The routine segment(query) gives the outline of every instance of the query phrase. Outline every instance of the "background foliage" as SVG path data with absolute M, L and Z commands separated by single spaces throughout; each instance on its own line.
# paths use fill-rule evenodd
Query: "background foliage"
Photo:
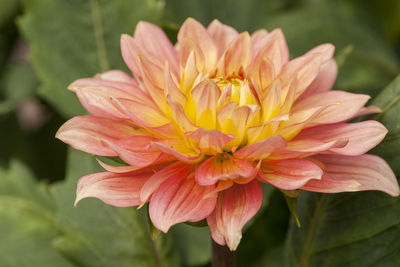
M 334 88 L 373 95 L 372 103 L 382 108 L 383 113 L 373 118 L 382 122 L 390 131 L 383 143 L 371 152 L 385 158 L 400 178 L 400 77 L 396 78 L 400 68 L 400 3 L 396 0 L 379 1 L 345 0 L 217 0 L 0 0 L 0 262 L 1 266 L 208 266 L 210 261 L 210 240 L 207 228 L 197 228 L 183 224 L 173 227 L 169 233 L 152 240 L 145 209 L 140 210 L 109 207 L 94 199 L 83 200 L 77 209 L 72 206 L 77 178 L 99 169 L 93 156 L 67 149 L 65 145 L 53 138 L 59 126 L 70 117 L 85 112 L 73 94 L 65 89 L 75 78 L 91 76 L 111 68 L 125 69 L 119 50 L 120 33 L 132 33 L 138 20 L 151 21 L 161 26 L 173 41 L 181 23 L 190 15 L 205 24 L 216 18 L 242 31 L 247 30 L 282 28 L 286 36 L 292 57 L 300 55 L 312 47 L 324 42 L 332 42 L 337 48 L 336 56 L 341 70 Z M 266 186 L 262 210 L 249 225 L 237 252 L 238 266 L 400 266 L 400 200 L 378 192 L 347 193 L 330 195 L 303 192 L 299 198 L 297 212 L 303 227 L 297 228 L 280 193 Z

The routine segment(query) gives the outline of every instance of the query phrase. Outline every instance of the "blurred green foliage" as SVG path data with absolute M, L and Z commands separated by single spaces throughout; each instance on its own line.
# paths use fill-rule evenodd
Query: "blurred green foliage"
M 400 125 L 400 77 L 396 78 L 400 71 L 400 2 L 396 0 L 339 0 L 335 1 L 323 0 L 123 0 L 0 0 L 0 237 L 0 266 L 207 266 L 210 261 L 210 239 L 208 229 L 182 225 L 174 226 L 167 235 L 161 234 L 155 241 L 151 240 L 147 226 L 145 210 L 114 208 L 93 199 L 82 201 L 77 208 L 73 207 L 76 182 L 80 176 L 99 170 L 92 156 L 72 150 L 67 151 L 65 145 L 53 138 L 55 133 L 65 119 L 85 112 L 73 94 L 65 88 L 76 78 L 92 76 L 108 69 L 125 69 L 119 50 L 120 33 L 132 33 L 138 20 L 151 21 L 161 26 L 172 40 L 176 40 L 176 34 L 181 23 L 190 15 L 206 25 L 216 18 L 242 31 L 253 31 L 259 28 L 283 28 L 293 58 L 321 43 L 330 42 L 336 46 L 336 56 L 340 64 L 339 76 L 334 88 L 377 96 L 371 101 L 385 112 L 375 117 L 389 128 L 388 137 L 372 152 L 385 158 L 399 177 Z M 263 206 L 256 218 L 247 227 L 238 251 L 238 266 L 400 266 L 400 246 L 397 241 L 400 237 L 400 204 L 398 200 L 377 192 L 325 195 L 303 192 L 299 198 L 297 212 L 303 227 L 298 228 L 289 213 L 285 200 L 280 192 L 268 188 L 266 192 Z M 25 113 L 36 113 L 39 120 L 30 119 Z

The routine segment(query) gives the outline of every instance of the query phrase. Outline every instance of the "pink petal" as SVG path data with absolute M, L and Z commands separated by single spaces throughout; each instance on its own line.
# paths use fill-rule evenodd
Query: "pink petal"
M 325 43 L 327 44 L 322 44 L 316 47 L 315 47 L 306 53 L 305 55 L 316 54 L 321 54 L 322 56 L 323 63 L 327 62 L 328 60 L 332 59 L 335 49 L 334 45 L 333 45 L 329 43 Z
M 312 126 L 313 119 L 317 117 L 326 109 L 330 108 L 333 104 L 330 105 L 313 107 L 296 112 L 292 113 L 287 121 L 282 121 L 280 125 L 279 124 L 279 129 L 277 133 L 282 136 L 289 141 L 293 139 L 302 129 L 308 126 Z
M 195 175 L 196 181 L 201 185 L 209 185 L 217 183 L 220 180 L 226 180 L 235 179 L 241 177 L 247 178 L 251 177 L 255 175 L 255 170 L 251 163 L 241 159 L 235 158 L 227 154 L 219 154 L 204 161 L 197 169 Z
M 114 118 L 126 118 L 128 117 L 114 106 L 111 100 L 113 98 L 125 98 L 141 102 L 152 103 L 151 98 L 133 83 L 105 80 L 95 77 L 97 78 L 87 78 L 76 80 L 67 88 L 75 92 L 76 92 L 83 106 L 91 113 L 96 116 L 102 116 Z M 112 74 L 102 74 L 98 77 L 108 76 Z M 124 74 L 118 73 L 120 75 Z
M 211 197 L 205 198 L 215 187 L 214 185 L 210 186 L 199 186 L 192 177 L 181 176 L 179 177 L 171 177 L 164 181 L 153 194 L 150 200 L 149 211 L 150 217 L 155 227 L 166 233 L 172 225 L 183 222 L 188 221 L 194 222 L 199 221 L 207 217 L 214 209 L 216 202 L 216 197 Z
M 227 245 L 232 251 L 236 250 L 242 236 L 241 232 L 243 227 L 257 212 L 261 206 L 262 202 L 262 190 L 257 180 L 253 180 L 252 182 L 245 185 L 236 185 L 226 190 L 219 193 L 217 203 L 213 212 L 210 216 L 207 217 L 207 221 L 210 228 L 211 234 L 215 242 L 221 245 Z
M 112 70 L 96 75 L 96 78 L 99 78 L 103 80 L 117 82 L 129 83 L 134 85 L 137 86 L 137 82 L 129 75 L 123 71 L 119 70 Z
M 303 130 L 294 140 L 301 141 L 299 140 L 312 139 L 324 143 L 328 143 L 336 140 L 343 139 L 348 141 L 345 146 L 338 148 L 330 148 L 329 151 L 340 154 L 352 156 L 360 155 L 365 153 L 381 142 L 387 133 L 387 129 L 380 123 L 376 121 L 364 121 L 357 123 L 339 123 L 328 125 L 322 125 Z
M 147 58 L 139 54 L 138 59 L 140 63 L 142 78 L 144 86 L 143 86 L 148 93 L 160 109 L 161 111 L 166 112 L 166 103 L 164 89 L 164 65 L 158 66 L 151 61 Z
M 217 58 L 217 48 L 212 39 L 205 28 L 197 21 L 192 18 L 188 18 L 183 24 L 180 29 L 178 35 L 178 43 L 182 44 L 186 38 L 190 39 L 199 46 L 200 49 L 205 58 L 205 66 L 204 73 L 211 71 L 215 66 Z
M 274 29 L 271 33 L 267 33 L 265 30 L 258 30 L 252 34 L 253 60 L 259 56 L 260 52 L 266 48 L 272 47 L 274 49 L 278 49 L 278 51 L 270 51 L 271 54 L 279 54 L 281 57 L 280 61 L 280 65 L 284 65 L 288 62 L 289 58 L 289 52 L 287 44 L 284 35 L 280 29 Z M 274 42 L 278 46 L 273 46 Z
M 172 77 L 169 69 L 169 65 L 166 63 L 164 67 L 164 93 L 166 97 L 171 97 L 171 98 L 174 102 L 181 103 L 185 103 L 187 100 L 186 95 L 182 93 L 178 87 L 179 85 Z
M 303 186 L 299 189 L 315 192 L 330 193 L 351 192 L 360 191 L 361 184 L 354 179 L 346 179 L 348 180 L 341 179 L 337 179 L 325 173 L 320 180 L 314 179 L 309 181 Z
M 200 127 L 208 129 L 215 129 L 216 125 L 216 118 L 217 106 L 218 100 L 220 96 L 220 90 L 218 86 L 213 82 L 208 80 L 204 80 L 204 81 L 198 84 L 191 92 L 196 108 L 196 124 Z
M 228 76 L 236 74 L 236 75 L 246 70 L 250 62 L 251 56 L 251 41 L 250 36 L 248 32 L 244 32 L 237 36 L 237 37 L 228 48 L 225 52 L 223 58 L 222 57 L 223 62 L 224 74 Z
M 369 107 L 364 107 L 360 109 L 358 113 L 357 113 L 353 116 L 354 118 L 359 116 L 371 114 L 380 113 L 383 111 L 378 107 L 376 106 L 367 106 Z
M 298 139 L 296 138 L 289 142 L 288 142 L 287 146 L 277 150 L 268 157 L 270 159 L 277 160 L 295 158 L 303 158 L 323 152 L 331 151 L 333 149 L 341 148 L 345 147 L 348 143 L 348 139 L 343 138 L 339 138 L 334 140 L 325 142 L 315 139 Z
M 136 43 L 133 37 L 129 35 L 125 34 L 121 35 L 120 45 L 122 56 L 126 65 L 127 65 L 134 75 L 139 76 L 141 76 L 140 68 L 138 60 L 138 54 L 139 56 L 141 50 L 139 46 Z
M 117 153 L 104 142 L 106 141 L 111 142 L 115 142 L 120 139 L 135 135 L 142 133 L 134 129 L 128 122 L 119 120 L 119 121 L 110 119 L 92 116 L 79 116 L 71 119 L 62 125 L 56 134 L 56 138 L 57 138 L 77 149 L 90 153 L 103 156 L 117 156 Z
M 199 73 L 205 73 L 204 69 L 207 63 L 206 58 L 199 44 L 194 41 L 193 39 L 186 37 L 183 41 L 179 43 L 180 60 L 181 72 L 181 77 L 185 82 L 187 76 L 189 76 L 189 82 L 183 83 L 187 85 L 192 84 Z M 184 86 L 185 89 L 192 88 Z M 181 71 L 184 70 L 184 72 Z
M 332 59 L 322 65 L 321 69 L 319 73 L 313 82 L 308 86 L 306 90 L 297 100 L 297 101 L 301 101 L 301 100 L 310 96 L 317 93 L 325 91 L 330 90 L 334 84 L 336 80 L 338 69 L 337 65 L 335 60 Z
M 319 166 L 312 162 L 308 160 L 302 159 L 288 159 L 284 160 L 277 160 L 279 161 L 265 160 L 263 161 L 259 172 L 259 176 L 261 180 L 265 182 L 273 185 L 279 188 L 286 190 L 292 190 L 297 189 L 301 187 L 306 184 L 309 180 L 314 179 L 320 179 L 323 173 Z
M 280 110 L 279 110 L 281 103 L 281 84 L 279 80 L 276 80 L 275 82 L 271 84 L 272 85 L 268 87 L 268 91 L 266 94 L 263 98 L 262 103 L 263 108 L 262 111 L 262 118 L 263 122 L 265 122 L 269 121 L 272 117 L 274 117 L 279 114 Z
M 251 78 L 252 79 L 253 79 L 263 93 L 265 91 L 275 78 L 276 74 L 275 73 L 275 67 L 273 63 L 269 59 L 264 57 L 265 56 L 260 55 L 251 65 L 250 73 L 249 74 Z
M 257 142 L 265 139 L 271 136 L 276 134 L 279 129 L 280 124 L 285 121 L 289 121 L 289 114 L 284 114 L 282 115 L 276 116 L 272 118 L 272 119 L 261 125 L 248 128 L 247 134 L 248 140 L 248 144 L 253 144 Z
M 303 110 L 309 109 L 313 107 L 322 106 L 328 106 L 319 115 L 312 119 L 311 125 L 334 123 L 344 121 L 354 117 L 366 103 L 370 97 L 368 95 L 356 94 L 346 92 L 342 91 L 325 91 L 308 97 L 301 101 L 295 104 L 292 109 L 292 112 L 297 112 Z
M 222 153 L 224 146 L 234 139 L 234 136 L 230 135 L 224 134 L 216 130 L 208 130 L 200 128 L 195 131 L 185 133 L 185 135 L 195 140 L 198 144 L 199 149 L 204 153 L 212 155 L 216 153 Z
M 181 162 L 176 162 L 158 171 L 148 179 L 142 188 L 140 194 L 141 203 L 145 203 L 158 188 L 162 183 L 168 179 L 178 179 L 178 180 L 182 177 L 188 177 L 193 170 L 193 165 L 189 165 Z
M 201 69 L 197 67 L 197 60 L 193 51 L 189 49 L 188 48 L 188 53 L 186 56 L 181 54 L 183 53 L 182 49 L 180 49 L 181 55 L 180 54 L 181 64 L 182 74 L 181 83 L 181 87 L 184 92 L 187 92 L 192 88 L 195 81 L 199 74 L 199 69 Z
M 218 57 L 222 56 L 223 53 L 231 42 L 232 42 L 232 40 L 236 38 L 239 34 L 235 29 L 227 25 L 222 24 L 221 22 L 215 19 L 214 19 L 207 28 L 207 31 L 213 40 L 217 47 L 218 53 Z
M 395 176 L 389 165 L 381 158 L 374 155 L 365 154 L 358 156 L 326 155 L 322 155 L 314 156 L 315 159 L 323 163 L 325 167 L 324 172 L 336 180 L 354 180 L 361 184 L 359 191 L 360 190 L 377 190 L 382 191 L 392 196 L 399 196 L 399 186 Z
M 156 138 L 145 136 L 133 136 L 128 138 L 122 139 L 114 143 L 108 141 L 104 141 L 113 149 L 117 152 L 119 157 L 124 161 L 129 164 L 136 167 L 145 167 L 150 165 L 154 163 L 160 156 L 161 152 L 150 148 L 150 143 Z
M 178 77 L 179 70 L 178 59 L 178 53 L 162 29 L 155 25 L 148 22 L 141 21 L 137 24 L 134 35 L 134 38 L 138 46 L 141 47 L 149 53 L 153 58 L 157 60 L 159 65 L 162 66 L 164 65 L 165 61 L 167 61 L 171 67 L 172 72 Z
M 106 171 L 114 173 L 124 173 L 124 174 L 132 172 L 137 170 L 141 168 L 142 167 L 132 166 L 113 166 L 105 163 L 98 159 L 96 159 L 97 161 Z
M 140 204 L 140 196 L 139 198 L 140 191 L 143 185 L 149 178 L 153 174 L 151 170 L 147 169 L 128 174 L 130 175 L 106 172 L 90 174 L 83 177 L 79 180 L 77 190 L 75 204 L 76 205 L 81 199 L 89 197 L 95 197 L 110 205 L 115 206 L 122 207 L 135 206 Z
M 161 112 L 157 109 L 147 104 L 132 100 L 120 98 L 121 99 L 113 99 L 113 101 L 117 107 L 118 107 L 135 123 L 140 126 L 151 128 L 152 127 L 158 127 L 170 123 L 170 120 Z
M 93 115 L 101 117 L 106 117 L 112 119 L 128 119 L 129 117 L 114 105 L 112 101 L 110 96 L 114 96 L 119 94 L 116 92 L 112 92 L 110 89 L 106 92 L 102 92 L 96 89 L 92 90 L 93 89 L 86 89 L 84 90 L 77 90 L 76 93 L 83 107 Z
M 263 140 L 253 144 L 240 149 L 240 150 L 234 152 L 234 157 L 245 159 L 250 161 L 257 160 L 261 160 L 266 158 L 267 157 L 275 150 L 283 147 L 287 145 L 285 139 L 280 136 L 272 136 Z
M 306 88 L 312 83 L 319 73 L 322 60 L 322 54 L 309 54 L 294 59 L 287 63 L 283 68 L 278 78 L 284 82 L 283 86 L 283 95 L 285 100 L 288 91 L 289 85 L 293 78 L 293 77 L 297 77 L 297 84 L 296 88 L 295 97 L 296 98 L 303 93 Z
M 232 180 L 219 180 L 215 188 L 215 189 L 205 196 L 205 198 L 207 198 L 211 196 L 217 196 L 219 192 L 223 191 L 231 187 L 235 184 Z
M 109 91 L 118 93 L 115 97 L 122 97 L 124 96 L 128 98 L 132 98 L 142 102 L 152 101 L 147 94 L 143 90 L 138 87 L 136 83 L 122 81 L 118 81 L 106 80 L 103 78 L 99 78 L 105 76 L 109 76 L 105 72 L 93 78 L 85 78 L 79 79 L 75 81 L 68 86 L 68 89 L 75 92 L 78 90 L 82 90 L 89 89 L 95 90 L 96 89 L 101 92 Z

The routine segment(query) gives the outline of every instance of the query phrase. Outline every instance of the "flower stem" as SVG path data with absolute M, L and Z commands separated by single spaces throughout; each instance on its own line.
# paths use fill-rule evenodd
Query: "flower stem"
M 216 243 L 212 239 L 212 267 L 236 267 L 236 259 L 235 254 L 234 252 L 229 250 L 230 249 L 226 246 L 222 246 Z

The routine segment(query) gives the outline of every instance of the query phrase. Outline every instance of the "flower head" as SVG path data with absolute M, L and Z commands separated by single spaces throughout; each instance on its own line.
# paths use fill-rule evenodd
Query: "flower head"
M 100 162 L 107 172 L 90 174 L 81 178 L 78 185 L 76 202 L 87 197 L 96 197 L 113 206 L 138 206 L 149 202 L 150 218 L 155 226 L 166 233 L 172 225 L 182 222 L 207 219 L 214 241 L 235 250 L 241 238 L 242 227 L 257 213 L 262 201 L 261 183 L 270 184 L 282 190 L 304 190 L 328 193 L 367 190 L 379 190 L 394 196 L 400 194 L 397 181 L 389 166 L 380 157 L 364 154 L 382 140 L 387 132 L 384 126 L 374 120 L 352 123 L 346 121 L 363 114 L 379 112 L 377 107 L 364 107 L 370 96 L 330 90 L 336 78 L 337 66 L 333 58 L 334 48 L 331 44 L 320 45 L 300 57 L 290 60 L 287 45 L 281 30 L 248 32 L 239 33 L 234 29 L 215 20 L 206 28 L 190 17 L 180 28 L 177 45 L 173 45 L 159 27 L 146 22 L 139 22 L 133 36 L 123 35 L 121 39 L 122 55 L 133 76 L 117 70 L 110 71 L 91 78 L 79 79 L 68 86 L 92 115 L 72 118 L 59 129 L 57 137 L 77 149 L 97 155 L 120 157 L 128 166 L 113 166 Z

